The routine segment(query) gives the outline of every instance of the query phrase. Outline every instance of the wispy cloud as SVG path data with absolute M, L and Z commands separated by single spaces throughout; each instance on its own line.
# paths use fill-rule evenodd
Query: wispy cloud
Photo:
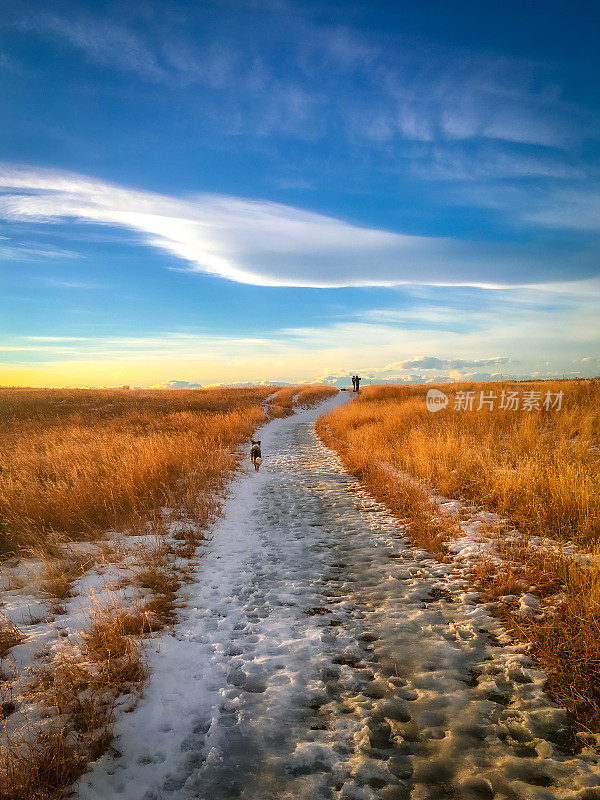
M 580 107 L 565 101 L 545 65 L 487 53 L 465 52 L 400 35 L 384 41 L 340 24 L 319 24 L 297 5 L 269 17 L 254 9 L 252 37 L 243 36 L 232 15 L 226 26 L 198 8 L 181 19 L 177 14 L 166 14 L 150 4 L 141 24 L 130 25 L 124 15 L 118 18 L 75 10 L 73 14 L 43 13 L 22 21 L 22 27 L 76 49 L 90 62 L 180 91 L 192 85 L 220 91 L 215 113 L 227 121 L 226 130 L 264 135 L 277 132 L 304 138 L 309 130 L 322 136 L 332 129 L 345 136 L 369 142 L 448 142 L 478 139 L 562 148 L 594 134 L 598 122 Z M 253 10 L 244 8 L 245 20 Z
M 415 369 L 430 370 L 446 368 L 455 369 L 460 369 L 487 366 L 498 366 L 510 363 L 518 364 L 518 362 L 508 357 L 497 357 L 486 359 L 478 359 L 474 360 L 462 359 L 443 359 L 431 356 L 428 356 L 389 365 L 389 369 Z
M 46 355 L 50 352 L 55 355 L 59 354 L 63 355 L 77 352 L 71 348 L 53 346 L 49 352 L 48 346 L 14 345 L 10 345 L 0 344 L 0 352 L 15 353 L 26 353 L 33 352 Z
M 72 259 L 81 257 L 78 253 L 67 249 L 48 246 L 41 246 L 27 243 L 15 244 L 5 244 L 0 241 L 0 256 L 14 261 L 34 261 L 50 259 Z M 0 237 L 0 240 L 6 240 L 6 237 Z
M 495 181 L 508 178 L 516 179 L 546 178 L 551 179 L 580 180 L 585 178 L 585 171 L 581 166 L 571 162 L 562 155 L 553 150 L 543 150 L 528 148 L 511 148 L 490 142 L 464 144 L 459 142 L 416 146 L 411 151 L 411 173 L 417 178 L 428 181 L 464 181 L 470 183 L 477 181 Z
M 335 218 L 271 202 L 205 194 L 182 198 L 125 188 L 70 173 L 6 165 L 0 169 L 0 216 L 13 221 L 52 223 L 68 220 L 127 229 L 137 232 L 145 244 L 156 247 L 187 263 L 190 269 L 249 284 L 265 286 L 341 287 L 346 286 L 391 286 L 411 283 L 484 286 L 521 285 L 547 279 L 549 265 L 554 265 L 556 278 L 589 275 L 589 266 L 562 254 L 559 259 L 540 245 L 533 248 L 516 244 L 487 244 L 440 237 L 415 236 L 364 227 Z
M 49 343 L 53 342 L 76 341 L 89 341 L 89 337 L 60 336 L 26 336 L 25 338 L 30 341 L 48 342 Z
M 71 18 L 48 13 L 44 13 L 22 22 L 22 27 L 30 29 L 67 43 L 85 53 L 92 62 L 104 66 L 131 71 L 150 80 L 161 81 L 168 75 L 159 64 L 152 48 L 138 35 L 121 23 L 110 20 L 78 14 Z
M 541 198 L 537 209 L 532 209 L 524 214 L 526 221 L 547 226 L 552 228 L 561 227 L 587 231 L 600 232 L 600 182 L 595 183 L 583 189 L 563 188 L 555 188 Z
M 588 376 L 598 373 L 600 337 L 597 324 L 597 297 L 586 293 L 561 295 L 559 303 L 553 292 L 542 290 L 507 290 L 491 293 L 500 303 L 489 302 L 479 308 L 473 295 L 484 294 L 478 290 L 428 289 L 412 292 L 422 318 L 418 328 L 406 324 L 392 309 L 364 310 L 345 320 L 302 328 L 279 328 L 262 335 L 218 335 L 211 331 L 158 330 L 137 335 L 73 336 L 44 334 L 6 337 L 0 346 L 18 376 L 16 382 L 30 382 L 36 374 L 38 383 L 153 384 L 179 379 L 190 383 L 290 381 L 314 380 L 327 375 L 336 380 L 357 371 L 375 381 L 417 382 L 453 378 L 485 380 L 500 374 L 519 376 L 561 373 Z M 462 328 L 439 331 L 434 324 L 426 325 L 427 316 L 437 311 L 443 302 L 447 312 L 463 318 Z
M 224 360 L 239 361 L 255 359 L 258 353 L 271 358 L 280 357 L 287 345 L 281 336 L 263 338 L 251 336 L 218 335 L 210 333 L 188 333 L 177 331 L 158 331 L 138 336 L 20 336 L 6 337 L 6 341 L 0 343 L 0 350 L 13 353 L 36 353 L 40 363 L 49 364 L 59 355 L 76 362 L 95 360 L 102 362 L 135 362 L 141 359 L 155 364 L 172 362 L 174 358 L 183 359 L 193 364 L 204 363 L 214 364 Z M 235 358 L 231 358 L 231 351 L 237 352 Z
M 87 290 L 98 289 L 99 284 L 90 282 L 74 280 L 70 280 L 62 278 L 46 277 L 40 277 L 36 280 L 43 285 L 53 288 L 62 289 Z

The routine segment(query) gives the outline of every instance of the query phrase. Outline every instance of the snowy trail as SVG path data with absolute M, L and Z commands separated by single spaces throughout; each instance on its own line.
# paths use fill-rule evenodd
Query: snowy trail
M 314 418 L 348 398 L 341 394 L 319 408 L 267 424 L 261 434 L 265 459 L 260 473 L 241 476 L 186 591 L 187 604 L 174 630 L 148 643 L 150 679 L 138 706 L 117 718 L 113 748 L 79 780 L 74 794 L 81 800 L 164 800 L 246 798 L 250 800 L 448 798 L 505 799 L 600 798 L 600 776 L 594 755 L 573 755 L 564 713 L 552 705 L 542 691 L 543 675 L 533 669 L 522 647 L 509 645 L 495 622 L 451 574 L 451 569 L 406 543 L 401 525 L 344 471 L 335 455 L 324 447 L 314 432 Z

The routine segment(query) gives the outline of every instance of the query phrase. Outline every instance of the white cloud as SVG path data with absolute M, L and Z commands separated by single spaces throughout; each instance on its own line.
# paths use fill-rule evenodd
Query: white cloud
M 551 227 L 561 227 L 598 232 L 600 228 L 600 184 L 597 183 L 578 190 L 570 189 L 558 189 L 547 193 L 541 198 L 537 208 L 524 215 L 527 221 Z
M 97 64 L 135 72 L 142 77 L 155 81 L 163 81 L 167 75 L 160 66 L 152 49 L 137 35 L 121 23 L 109 20 L 81 16 L 72 18 L 50 14 L 40 14 L 35 19 L 23 23 L 23 27 L 48 34 L 52 37 L 64 41 L 85 53 L 90 60 Z
M 388 365 L 390 369 L 396 368 L 401 369 L 419 369 L 428 370 L 444 368 L 457 369 L 463 369 L 467 367 L 497 366 L 509 363 L 519 363 L 508 357 L 495 357 L 487 359 L 470 360 L 462 359 L 442 359 L 432 356 L 424 356 L 408 361 L 400 362 L 397 364 Z
M 201 388 L 202 384 L 194 381 L 177 379 L 171 379 L 152 388 L 167 388 L 171 389 L 188 388 Z
M 321 129 L 322 136 L 333 124 L 345 134 L 368 142 L 394 139 L 415 141 L 484 139 L 564 148 L 586 136 L 594 136 L 596 123 L 580 108 L 563 100 L 546 65 L 521 59 L 467 52 L 403 35 L 376 36 L 341 25 L 317 23 L 308 10 L 295 5 L 281 16 L 256 8 L 251 34 L 240 39 L 234 13 L 226 25 L 200 7 L 185 14 L 145 9 L 142 24 L 133 25 L 127 14 L 115 16 L 78 11 L 71 14 L 42 13 L 23 20 L 22 27 L 76 49 L 94 64 L 124 72 L 178 91 L 194 84 L 220 92 L 216 112 L 223 120 L 222 128 L 249 131 L 260 136 L 276 132 L 304 138 L 307 130 Z M 234 90 L 237 100 L 228 105 L 223 90 Z
M 137 232 L 145 244 L 157 247 L 186 262 L 191 270 L 217 275 L 234 281 L 265 286 L 339 287 L 348 286 L 390 286 L 410 283 L 483 286 L 520 285 L 542 279 L 548 272 L 549 255 L 540 247 L 521 251 L 518 245 L 461 242 L 455 239 L 404 235 L 352 224 L 339 219 L 272 202 L 206 194 L 182 198 L 134 190 L 66 172 L 5 165 L 0 168 L 0 216 L 10 220 L 49 223 L 69 221 L 117 227 Z M 560 267 L 572 277 L 577 266 L 564 257 Z
M 215 335 L 209 332 L 161 331 L 134 336 L 63 336 L 43 335 L 8 338 L 0 344 L 14 368 L 47 370 L 46 381 L 59 371 L 78 376 L 79 381 L 112 385 L 119 383 L 154 384 L 176 379 L 209 384 L 216 382 L 286 382 L 313 381 L 320 378 L 343 379 L 355 372 L 375 381 L 423 382 L 499 374 L 520 376 L 571 373 L 590 376 L 598 373 L 599 332 L 597 324 L 597 293 L 572 294 L 527 290 L 506 290 L 492 293 L 492 301 L 479 305 L 476 298 L 489 292 L 421 289 L 414 293 L 423 321 L 444 299 L 450 315 L 460 318 L 461 327 L 438 329 L 393 317 L 391 310 L 388 314 L 363 311 L 356 317 L 322 326 L 280 329 L 261 336 Z

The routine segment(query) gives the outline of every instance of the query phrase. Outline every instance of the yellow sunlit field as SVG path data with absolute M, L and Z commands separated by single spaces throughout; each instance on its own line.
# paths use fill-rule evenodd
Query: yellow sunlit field
M 449 497 L 464 497 L 510 518 L 523 532 L 576 541 L 584 547 L 594 547 L 600 538 L 600 505 L 598 501 L 600 482 L 600 382 L 587 381 L 516 383 L 453 384 L 438 386 L 450 397 L 446 409 L 432 413 L 427 410 L 424 398 L 429 387 L 384 386 L 365 389 L 359 400 L 330 416 L 328 422 L 334 435 L 344 439 L 353 449 L 353 458 L 371 460 L 380 459 L 430 484 Z M 520 393 L 522 402 L 527 391 L 539 392 L 539 410 L 500 410 L 501 391 Z M 473 411 L 454 410 L 456 393 L 474 391 Z M 552 403 L 558 391 L 563 391 L 562 409 L 544 410 L 543 404 L 547 391 L 552 393 Z M 491 393 L 496 395 L 495 409 L 485 405 L 478 411 L 481 391 L 485 401 Z
M 296 402 L 299 407 L 308 408 L 312 407 L 325 400 L 337 394 L 338 390 L 330 386 L 320 385 L 314 385 L 303 388 L 298 392 Z
M 0 392 L 0 417 L 3 423 L 0 435 L 0 520 L 3 552 L 23 552 L 51 548 L 53 544 L 70 539 L 87 540 L 110 528 L 139 525 L 151 507 L 181 505 L 198 506 L 205 494 L 216 489 L 236 461 L 235 448 L 266 418 L 260 404 L 273 391 L 272 387 L 244 389 L 176 390 L 60 390 L 4 389 Z
M 284 417 L 289 416 L 294 413 L 294 407 L 308 408 L 336 394 L 338 390 L 329 386 L 317 384 L 308 386 L 288 386 L 281 389 L 274 394 L 271 400 L 271 412 L 273 416 L 280 417 Z
M 189 578 L 188 558 L 193 558 L 206 526 L 219 510 L 224 488 L 241 457 L 240 445 L 248 441 L 257 427 L 272 418 L 290 416 L 296 408 L 310 407 L 338 390 L 322 386 L 155 390 L 0 389 L 0 559 L 3 588 L 34 596 L 47 606 L 47 618 L 30 621 L 51 626 L 65 613 L 80 578 L 108 568 L 118 575 L 116 581 L 97 585 L 104 599 L 100 603 L 92 589 L 78 601 L 88 605 L 89 626 L 80 632 L 80 643 L 55 644 L 31 673 L 17 668 L 11 660 L 11 650 L 21 644 L 34 646 L 35 632 L 26 625 L 18 627 L 0 612 L 0 695 L 15 720 L 13 698 L 21 707 L 39 709 L 53 721 L 40 727 L 35 715 L 6 730 L 0 750 L 0 796 L 9 800 L 28 800 L 32 797 L 56 797 L 109 745 L 113 705 L 120 694 L 134 692 L 146 675 L 138 638 L 174 622 L 180 585 Z M 141 596 L 132 603 L 122 592 L 127 585 L 136 587 Z M 181 520 L 181 530 L 169 529 L 174 520 Z
M 481 589 L 484 599 L 498 601 L 497 612 L 514 635 L 530 642 L 538 660 L 549 676 L 549 688 L 585 727 L 600 730 L 600 698 L 597 692 L 600 672 L 600 380 L 575 380 L 565 381 L 399 386 L 376 386 L 365 389 L 356 401 L 321 418 L 317 427 L 322 438 L 339 453 L 346 467 L 361 478 L 370 491 L 407 522 L 408 535 L 442 559 L 448 559 L 448 545 L 459 533 L 459 522 L 475 507 L 500 515 L 487 532 L 493 543 L 493 553 L 483 554 L 472 566 L 471 579 Z M 531 591 L 541 600 L 541 612 L 534 617 L 519 616 L 515 597 Z M 426 392 L 434 387 L 448 396 L 447 406 L 432 413 L 426 406 Z M 440 514 L 435 495 L 464 501 L 462 514 Z

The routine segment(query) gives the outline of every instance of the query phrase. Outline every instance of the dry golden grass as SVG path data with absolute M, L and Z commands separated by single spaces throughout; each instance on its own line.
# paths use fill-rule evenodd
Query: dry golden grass
M 52 665 L 42 670 L 29 696 L 54 711 L 48 727 L 32 736 L 6 737 L 0 752 L 0 797 L 4 800 L 14 800 L 59 798 L 66 787 L 73 783 L 85 769 L 88 762 L 98 757 L 110 742 L 112 713 L 115 701 L 123 692 L 129 692 L 142 681 L 145 675 L 139 644 L 134 637 L 151 631 L 147 613 L 141 610 L 134 612 L 121 607 L 115 602 L 112 608 L 103 609 L 98 606 L 94 609 L 91 626 L 85 633 L 83 649 L 66 648 L 54 660 Z
M 152 625 L 145 608 L 127 609 L 115 601 L 112 607 L 95 609 L 92 615 L 92 624 L 84 633 L 85 648 L 84 653 L 91 665 L 99 665 L 100 669 L 91 669 L 92 681 L 113 689 L 125 689 L 128 684 L 137 682 L 143 678 L 143 671 L 138 643 L 133 637 L 152 632 Z
M 47 555 L 42 552 L 42 559 L 44 563 L 44 575 L 39 586 L 41 592 L 49 597 L 54 605 L 55 612 L 62 611 L 61 602 L 70 596 L 73 583 L 84 574 L 94 564 L 91 558 L 78 559 L 71 553 L 65 552 L 52 559 L 45 557 Z
M 15 745 L 9 741 L 0 756 L 0 797 L 4 800 L 59 800 L 63 793 L 63 789 L 75 781 L 84 770 L 86 764 L 90 757 L 87 750 L 82 751 L 78 744 L 67 743 L 67 733 L 60 728 L 42 733 L 29 741 Z
M 0 754 L 0 799 L 60 798 L 62 790 L 79 776 L 90 759 L 97 758 L 110 742 L 112 708 L 117 697 L 138 684 L 145 677 L 137 638 L 173 622 L 184 568 L 174 566 L 175 557 L 191 557 L 202 536 L 201 528 L 219 511 L 223 487 L 239 460 L 238 446 L 267 418 L 261 407 L 272 388 L 247 389 L 152 391 L 99 390 L 0 390 L 0 414 L 4 424 L 0 440 L 0 555 L 18 554 L 35 555 L 45 563 L 39 590 L 53 600 L 55 614 L 61 611 L 60 601 L 70 595 L 72 583 L 91 566 L 69 542 L 100 538 L 107 530 L 124 528 L 155 537 L 136 552 L 132 581 L 149 592 L 149 599 L 134 609 L 126 609 L 116 602 L 107 610 L 94 603 L 81 647 L 64 646 L 59 656 L 41 673 L 28 699 L 55 711 L 48 725 L 33 724 L 25 737 L 5 737 Z M 0 657 L 23 639 L 22 634 L 7 622 L 0 624 Z M 164 507 L 170 508 L 172 517 L 186 522 L 175 547 L 166 538 Z
M 300 390 L 300 386 L 287 386 L 275 391 L 270 401 L 270 412 L 273 417 L 281 418 L 289 416 L 294 413 L 294 399 Z
M 311 407 L 325 399 L 337 393 L 338 390 L 333 387 L 322 385 L 296 385 L 283 387 L 274 393 L 270 401 L 270 415 L 274 417 L 280 418 L 289 416 L 293 414 L 296 407 Z
M 216 413 L 244 409 L 260 401 L 273 392 L 273 387 L 249 387 L 242 388 L 186 389 L 145 389 L 133 390 L 111 389 L 56 389 L 0 388 L 0 396 L 3 424 L 7 427 L 19 428 L 22 423 L 37 420 L 47 426 L 60 426 L 65 422 L 81 421 L 88 425 L 94 421 L 99 425 L 108 420 L 122 417 L 133 412 L 143 412 L 152 416 L 170 412 Z
M 174 622 L 177 597 L 177 592 L 180 588 L 181 582 L 175 571 L 167 566 L 161 567 L 151 566 L 141 571 L 136 574 L 136 581 L 139 586 L 152 591 L 154 597 L 145 604 L 144 610 L 151 616 L 155 629 Z
M 297 397 L 297 406 L 305 408 L 312 407 L 326 399 L 339 393 L 335 387 L 324 385 L 312 385 L 300 390 Z
M 334 438 L 347 442 L 355 450 L 386 462 L 422 480 L 449 497 L 462 497 L 510 519 L 522 532 L 575 541 L 581 546 L 593 548 L 600 540 L 600 381 L 553 381 L 525 383 L 446 384 L 437 386 L 450 396 L 447 409 L 433 413 L 426 411 L 425 396 L 429 386 L 407 387 L 399 386 L 367 387 L 357 400 L 329 415 L 326 420 Z M 466 412 L 453 410 L 455 394 L 461 390 L 475 391 L 477 404 L 480 391 L 494 392 L 499 398 L 501 391 L 564 391 L 562 411 L 512 411 L 488 410 Z
M 65 540 L 88 540 L 108 529 L 141 524 L 152 507 L 182 505 L 198 515 L 211 516 L 211 496 L 222 485 L 226 475 L 236 464 L 236 447 L 265 419 L 260 403 L 273 390 L 267 388 L 203 390 L 50 390 L 0 389 L 0 416 L 5 423 L 0 437 L 0 530 L 2 537 L 0 552 L 50 551 Z
M 537 660 L 548 675 L 548 689 L 584 728 L 600 732 L 600 572 L 597 559 L 581 564 L 554 546 L 532 546 L 531 535 L 572 542 L 596 555 L 600 553 L 600 381 L 555 381 L 523 383 L 448 384 L 436 386 L 451 397 L 447 409 L 430 414 L 425 407 L 425 395 L 430 386 L 406 387 L 369 387 L 352 403 L 321 418 L 317 428 L 324 441 L 338 451 L 347 468 L 362 479 L 372 493 L 407 523 L 409 537 L 442 559 L 445 552 L 444 542 L 454 538 L 456 520 L 441 517 L 419 493 L 410 501 L 411 475 L 445 496 L 461 498 L 501 515 L 509 524 L 497 529 L 495 545 L 502 562 L 484 556 L 474 569 L 473 577 L 487 601 L 533 591 L 542 601 L 540 614 L 525 618 L 515 613 L 517 602 L 498 603 L 497 614 L 515 636 L 530 643 Z M 495 410 L 454 411 L 456 391 L 475 391 L 475 410 L 480 392 L 499 394 L 509 391 L 563 392 L 562 410 L 507 411 Z M 505 535 L 513 524 L 522 533 L 519 540 Z
M 182 558 L 187 558 L 191 557 L 198 546 L 205 537 L 202 531 L 196 526 L 185 524 L 180 530 L 172 534 L 172 538 L 180 543 L 174 552 L 178 556 Z M 204 509 L 207 516 L 211 517 L 216 515 L 220 506 L 217 498 L 213 498 L 213 502 L 209 504 L 204 504 Z
M 10 622 L 7 618 L 0 614 L 0 659 L 4 658 L 7 655 L 11 648 L 23 642 L 24 636 L 15 625 Z

